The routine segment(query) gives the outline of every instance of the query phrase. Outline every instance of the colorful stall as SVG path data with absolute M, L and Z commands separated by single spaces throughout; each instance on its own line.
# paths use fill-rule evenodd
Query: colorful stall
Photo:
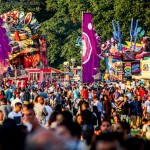
M 47 82 L 47 80 L 51 81 L 51 82 L 57 78 L 59 78 L 62 73 L 62 72 L 58 70 L 51 67 L 50 68 L 38 69 L 40 68 L 30 69 L 26 69 L 26 70 L 28 73 L 28 80 L 35 80 L 39 82 L 40 84 L 43 80 L 44 78 Z

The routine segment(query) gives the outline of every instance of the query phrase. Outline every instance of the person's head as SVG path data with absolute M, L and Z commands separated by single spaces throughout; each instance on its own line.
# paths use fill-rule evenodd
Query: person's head
M 101 132 L 111 132 L 112 130 L 112 125 L 110 120 L 106 119 L 104 119 L 101 125 Z
M 93 150 L 121 150 L 123 149 L 122 142 L 123 144 L 123 140 L 120 134 L 118 133 L 113 132 L 111 133 L 104 133 L 99 136 L 96 137 L 95 145 L 93 146 Z
M 82 88 L 85 90 L 88 88 L 85 86 Z
M 4 95 L 4 91 L 2 90 L 0 90 L 0 95 Z
M 135 101 L 137 99 L 134 97 L 132 97 L 132 101 Z
M 18 102 L 16 104 L 15 102 L 15 107 L 14 111 L 17 112 L 21 111 L 22 107 L 22 104 Z
M 37 99 L 38 103 L 39 103 L 43 105 L 44 103 L 44 98 L 41 96 L 40 95 Z
M 142 119 L 142 123 L 143 125 L 147 124 L 148 120 L 145 118 Z
M 96 96 L 93 97 L 93 102 L 94 102 L 98 101 L 98 97 Z
M 128 101 L 128 96 L 124 96 L 124 102 Z
M 91 125 L 84 124 L 82 127 L 82 138 L 85 142 L 86 140 L 87 145 L 91 145 L 92 140 L 94 133 L 94 127 Z
M 131 91 L 130 89 L 127 90 L 129 94 Z
M 56 136 L 57 135 L 64 140 L 80 140 L 81 133 L 81 129 L 79 125 L 77 123 L 65 121 L 61 123 L 60 123 L 57 128 L 56 132 Z
M 76 122 L 80 125 L 84 124 L 83 123 L 83 118 L 81 114 L 78 114 L 76 118 Z
M 148 95 L 148 99 L 150 102 L 150 95 Z
M 140 90 L 143 90 L 142 86 L 141 85 Z
M 113 118 L 114 122 L 117 123 L 121 120 L 120 119 L 118 115 L 115 115 Z
M 139 96 L 137 96 L 137 100 L 140 101 L 141 101 L 141 97 Z
M 22 89 L 21 92 L 24 93 L 25 93 L 25 89 Z
M 149 150 L 147 149 L 143 149 L 144 147 L 143 146 L 145 142 L 146 141 L 142 141 L 144 140 L 137 137 L 131 137 L 133 138 L 128 138 L 125 142 L 125 149 L 130 150 L 134 150 L 132 149 L 137 150 Z
M 86 110 L 88 107 L 88 103 L 87 102 L 83 102 L 81 106 L 81 110 Z
M 150 127 L 150 118 L 147 123 Z
M 6 84 L 4 87 L 4 90 L 7 90 L 8 88 L 8 86 Z
M 60 112 L 55 111 L 51 113 L 53 114 L 50 115 L 49 122 L 49 126 L 54 122 L 56 121 L 56 118 L 59 113 Z
M 123 129 L 120 122 L 118 122 L 115 124 L 114 125 L 113 131 L 116 132 L 124 134 L 123 133 Z
M 31 120 L 34 116 L 35 118 L 35 113 L 33 109 L 27 106 L 26 108 L 27 108 L 24 112 L 24 116 L 28 118 L 31 118 Z
M 6 98 L 2 98 L 1 101 L 1 105 L 6 105 L 7 103 L 7 102 Z
M 61 113 L 62 112 L 62 108 L 61 104 L 57 104 L 55 107 L 55 111 L 57 111 Z
M 22 114 L 24 115 L 27 110 L 28 109 L 26 105 L 23 105 L 22 108 Z
M 18 94 L 16 94 L 16 99 L 20 99 L 20 95 Z
M 105 102 L 106 101 L 108 100 L 108 96 L 106 94 L 104 97 Z
M 120 127 L 119 125 L 117 126 L 121 129 L 119 130 L 121 134 L 122 128 L 123 130 L 122 134 L 123 132 L 123 137 L 125 140 L 129 138 L 129 134 L 131 129 L 130 126 L 130 124 L 126 122 L 122 122 L 124 121 L 120 122 L 119 121 Z
M 11 101 L 7 101 L 7 105 L 11 106 L 9 105 L 11 105 Z
M 4 115 L 2 111 L 0 109 L 0 122 L 4 121 Z
M 71 113 L 72 112 L 66 111 L 62 111 L 64 112 L 59 113 L 56 118 L 57 124 L 59 124 L 63 122 L 64 121 L 72 122 L 73 121 L 73 117 Z
M 94 113 L 98 113 L 98 109 L 97 106 L 93 106 L 92 109 Z
M 96 136 L 100 135 L 101 131 L 100 132 L 100 127 L 98 125 L 95 129 L 94 134 Z
M 31 92 L 33 93 L 34 91 L 33 87 L 30 91 Z

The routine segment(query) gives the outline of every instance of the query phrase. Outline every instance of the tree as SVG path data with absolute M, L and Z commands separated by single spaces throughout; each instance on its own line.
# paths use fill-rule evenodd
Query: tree
M 150 0 L 90 0 L 34 0 L 26 1 L 31 3 L 29 5 L 25 4 L 25 0 L 20 0 L 19 6 L 17 3 L 13 3 L 13 6 L 8 3 L 1 3 L 0 8 L 0 14 L 7 12 L 11 10 L 16 10 L 16 9 L 20 10 L 29 11 L 33 12 L 36 17 L 41 24 L 41 28 L 39 29 L 39 33 L 46 34 L 47 38 L 47 48 L 49 61 L 51 66 L 55 67 L 62 66 L 61 64 L 65 61 L 70 61 L 71 57 L 76 58 L 78 66 L 81 62 L 80 48 L 75 46 L 76 38 L 81 35 L 82 12 L 90 12 L 94 14 L 93 22 L 95 26 L 96 31 L 102 36 L 102 43 L 109 39 L 113 36 L 112 31 L 113 31 L 112 24 L 112 20 L 119 21 L 121 25 L 121 29 L 123 34 L 123 41 L 129 40 L 130 19 L 134 18 L 134 20 L 139 19 L 139 26 L 143 27 L 146 31 L 146 35 L 150 36 L 150 8 L 149 10 L 150 4 Z M 7 1 L 13 1 L 11 0 L 7 0 Z
M 106 69 L 106 63 L 105 59 L 101 59 L 100 62 L 100 69 L 101 71 L 105 71 Z

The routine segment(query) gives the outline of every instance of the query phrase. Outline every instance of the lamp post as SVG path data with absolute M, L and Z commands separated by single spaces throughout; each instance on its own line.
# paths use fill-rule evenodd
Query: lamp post
M 73 68 L 74 68 L 76 61 L 76 59 L 75 58 L 71 58 L 71 60 Z

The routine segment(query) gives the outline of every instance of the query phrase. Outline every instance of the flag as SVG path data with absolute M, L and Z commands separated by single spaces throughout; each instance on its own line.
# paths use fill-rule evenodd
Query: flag
M 4 68 L 8 66 L 8 63 L 5 61 L 9 58 L 8 53 L 11 52 L 11 46 L 10 48 L 8 37 L 6 36 L 6 32 L 5 28 L 2 27 L 3 23 L 2 19 L 0 17 L 0 62 L 2 67 L 3 65 L 3 69 Z
M 96 68 L 99 68 L 99 63 L 100 59 L 99 55 L 101 52 L 99 45 L 99 38 L 96 32 L 95 31 L 94 26 L 92 22 L 93 14 L 91 13 L 83 13 L 82 24 L 82 77 L 83 83 L 92 83 L 94 80 L 93 76 L 97 74 Z

